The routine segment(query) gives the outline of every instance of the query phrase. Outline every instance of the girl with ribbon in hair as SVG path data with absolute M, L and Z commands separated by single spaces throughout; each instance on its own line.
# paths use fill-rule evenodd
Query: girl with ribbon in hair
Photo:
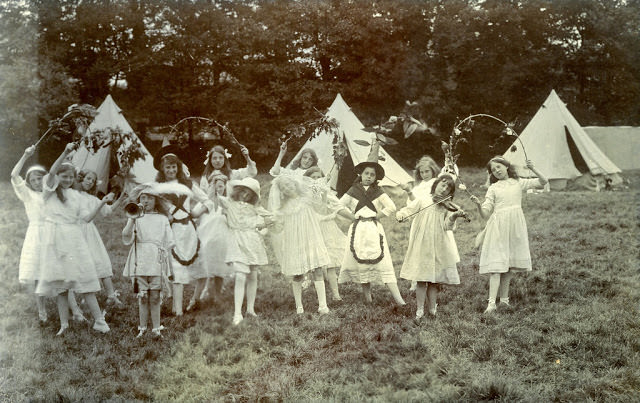
M 425 301 L 428 297 L 428 310 L 431 315 L 436 315 L 438 289 L 441 284 L 461 284 L 457 269 L 459 258 L 456 244 L 449 235 L 449 231 L 453 230 L 457 218 L 466 215 L 461 209 L 451 213 L 442 202 L 451 199 L 455 192 L 455 176 L 444 172 L 432 184 L 430 196 L 418 198 L 411 202 L 395 214 L 399 222 L 412 215 L 417 215 L 414 219 L 411 226 L 408 247 L 401 271 L 400 277 L 417 282 L 416 295 L 417 308 L 416 313 L 416 319 L 423 318 Z
M 68 327 L 69 306 L 66 293 L 70 290 L 83 295 L 95 321 L 92 329 L 105 333 L 110 330 L 99 307 L 95 294 L 101 289 L 94 262 L 83 234 L 81 222 L 92 219 L 105 202 L 113 201 L 113 196 L 106 195 L 92 211 L 87 211 L 83 198 L 80 193 L 72 188 L 75 178 L 75 169 L 72 164 L 63 162 L 76 147 L 75 143 L 69 143 L 62 154 L 53 165 L 49 174 L 45 175 L 43 189 L 44 211 L 44 223 L 42 232 L 40 258 L 40 276 L 36 291 L 37 295 L 56 296 L 61 325 L 58 335 L 63 334 Z
M 275 253 L 280 265 L 282 274 L 292 279 L 292 287 L 297 314 L 305 313 L 302 302 L 302 283 L 307 273 L 313 273 L 314 283 L 318 299 L 318 312 L 322 314 L 330 313 L 327 305 L 323 269 L 331 263 L 320 226 L 320 217 L 314 209 L 314 205 L 321 207 L 317 201 L 313 199 L 307 186 L 303 185 L 303 177 L 296 175 L 279 175 L 273 180 L 269 196 L 269 209 L 275 214 L 275 223 L 272 233 L 272 239 Z
M 122 233 L 122 238 L 125 245 L 131 245 L 123 273 L 123 276 L 132 278 L 137 294 L 139 310 L 139 334 L 135 337 L 141 337 L 146 330 L 149 318 L 151 318 L 152 332 L 156 336 L 161 337 L 160 313 L 163 296 L 171 296 L 171 288 L 169 284 L 169 278 L 172 274 L 170 253 L 175 244 L 174 236 L 165 211 L 158 183 L 150 183 L 136 186 L 131 193 L 131 199 L 140 204 L 142 208 L 139 216 L 129 217 Z
M 200 261 L 207 278 L 199 279 L 196 285 L 196 290 L 187 310 L 196 305 L 196 296 L 203 300 L 207 298 L 209 279 L 213 278 L 213 289 L 214 299 L 220 295 L 225 277 L 233 276 L 233 270 L 224 263 L 225 252 L 224 247 L 224 239 L 221 235 L 226 232 L 226 226 L 223 215 L 218 211 L 205 211 L 200 220 L 200 225 L 207 227 L 197 230 L 203 244 L 203 257 Z M 245 146 L 240 145 L 240 150 L 247 163 L 246 168 L 232 169 L 230 163 L 231 155 L 228 150 L 220 145 L 215 145 L 208 152 L 204 162 L 205 170 L 200 181 L 200 187 L 209 198 L 219 195 L 226 195 L 226 189 L 223 193 L 219 193 L 229 180 L 240 180 L 246 177 L 255 177 L 257 173 L 256 163 L 250 158 L 249 151 Z
M 24 153 L 11 172 L 11 184 L 18 199 L 23 202 L 27 216 L 28 224 L 21 252 L 19 266 L 18 276 L 20 284 L 28 284 L 33 292 L 38 281 L 39 275 L 40 241 L 43 222 L 43 214 L 42 181 L 47 172 L 44 168 L 38 165 L 34 165 L 27 170 L 24 179 L 19 175 L 26 161 L 35 153 L 35 146 L 31 146 L 25 149 Z M 45 307 L 45 299 L 41 296 L 36 296 L 39 319 L 43 323 L 47 321 L 47 313 Z
M 397 281 L 384 229 L 378 219 L 393 214 L 396 210 L 396 206 L 387 194 L 376 183 L 384 177 L 385 172 L 382 166 L 377 163 L 379 146 L 379 142 L 374 140 L 368 161 L 356 165 L 355 170 L 358 177 L 353 185 L 342 197 L 340 201 L 348 210 L 341 210 L 341 214 L 355 221 L 349 227 L 347 236 L 348 240 L 347 250 L 344 257 L 338 283 L 353 282 L 362 284 L 364 300 L 368 303 L 372 302 L 371 291 L 371 283 L 377 281 L 385 283 L 389 289 L 397 305 L 406 305 L 397 286 Z
M 509 288 L 511 279 L 514 273 L 532 270 L 526 221 L 521 207 L 522 193 L 528 189 L 543 188 L 547 180 L 534 166 L 531 160 L 526 160 L 526 166 L 538 177 L 534 179 L 519 179 L 512 165 L 502 157 L 498 156 L 491 159 L 487 165 L 487 170 L 490 176 L 490 185 L 482 204 L 477 197 L 472 196 L 471 200 L 476 204 L 479 212 L 483 218 L 488 219 L 486 226 L 482 233 L 480 264 L 479 273 L 484 274 L 489 274 L 489 300 L 485 313 L 491 313 L 497 309 L 496 301 L 499 297 L 501 305 L 509 306 Z
M 184 285 L 191 283 L 192 279 L 207 279 L 202 266 L 197 260 L 201 245 L 197 233 L 194 219 L 198 217 L 198 213 L 192 213 L 192 198 L 194 203 L 206 200 L 206 196 L 188 177 L 188 171 L 179 156 L 181 153 L 179 148 L 175 145 L 168 145 L 159 149 L 154 158 L 154 166 L 158 171 L 156 182 L 169 185 L 164 196 L 170 202 L 169 217 L 175 240 L 175 245 L 171 253 L 173 273 L 173 303 L 172 312 L 177 316 L 183 316 L 183 301 Z
M 83 231 L 92 257 L 93 257 L 98 277 L 102 282 L 107 292 L 107 302 L 119 305 L 123 304 L 118 298 L 119 292 L 114 289 L 112 278 L 113 274 L 112 266 L 109 256 L 95 224 L 92 219 L 82 225 Z M 112 214 L 113 211 L 121 206 L 126 197 L 123 192 L 120 198 L 111 206 L 102 202 L 99 198 L 95 196 L 95 191 L 97 184 L 97 176 L 95 172 L 88 170 L 82 170 L 78 175 L 78 190 L 84 199 L 85 206 L 88 211 L 94 211 L 98 205 L 102 206 L 97 210 L 101 216 L 106 217 Z M 114 193 L 110 193 L 110 198 L 114 197 Z

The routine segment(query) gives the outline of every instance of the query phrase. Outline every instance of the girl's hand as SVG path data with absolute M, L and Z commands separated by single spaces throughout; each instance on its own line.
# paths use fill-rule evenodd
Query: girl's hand
M 36 148 L 35 145 L 33 145 L 28 147 L 27 147 L 24 152 L 25 155 L 28 156 L 32 156 L 35 152 Z
M 78 144 L 73 142 L 66 144 L 64 152 L 68 154 L 76 150 L 78 146 Z
M 282 143 L 280 147 L 280 153 L 283 154 L 287 151 L 287 143 L 286 141 Z
M 535 169 L 534 165 L 532 160 L 526 160 L 526 163 L 525 164 L 528 169 L 533 170 Z
M 471 195 L 470 198 L 471 201 L 475 204 L 479 206 L 481 204 L 479 200 L 475 195 Z
M 407 183 L 405 184 L 401 184 L 400 186 L 405 192 L 409 193 L 411 190 L 411 186 Z
M 106 202 L 107 203 L 113 202 L 115 198 L 115 194 L 112 192 L 103 197 L 102 201 Z
M 401 222 L 405 220 L 405 215 L 400 212 L 396 212 L 396 217 L 397 221 Z
M 246 158 L 250 157 L 249 156 L 249 151 L 246 146 L 242 145 L 240 148 L 241 154 Z
M 264 220 L 264 225 L 265 227 L 270 226 L 274 224 L 275 224 L 275 219 L 272 217 L 267 216 L 263 218 Z

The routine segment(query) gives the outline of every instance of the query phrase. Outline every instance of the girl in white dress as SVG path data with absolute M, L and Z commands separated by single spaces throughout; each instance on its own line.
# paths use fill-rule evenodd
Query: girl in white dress
M 337 302 L 342 300 L 339 293 L 337 276 L 338 270 L 344 256 L 346 241 L 346 236 L 338 226 L 335 220 L 337 212 L 343 208 L 335 194 L 330 188 L 328 184 L 328 179 L 324 177 L 320 168 L 316 166 L 308 169 L 303 176 L 311 178 L 311 182 L 309 186 L 311 190 L 311 194 L 315 201 L 316 210 L 321 216 L 320 223 L 320 227 L 329 256 L 330 262 L 326 270 L 326 275 L 333 298 Z
M 98 277 L 102 282 L 107 293 L 107 303 L 122 304 L 118 297 L 120 293 L 114 289 L 112 278 L 113 272 L 109 255 L 100 236 L 98 229 L 92 219 L 82 225 L 86 240 L 93 258 Z M 105 203 L 95 196 L 97 184 L 97 174 L 89 170 L 82 170 L 78 175 L 78 189 L 80 193 L 85 199 L 85 206 L 88 211 L 95 211 L 97 208 L 100 215 L 104 217 L 111 215 L 114 210 L 119 208 L 125 198 L 124 194 L 111 206 Z M 109 193 L 111 199 L 115 194 Z
M 455 192 L 455 179 L 447 174 L 443 174 L 433 182 L 431 196 L 418 198 L 396 213 L 396 217 L 400 222 L 409 216 L 415 215 L 410 232 L 408 247 L 400 273 L 400 277 L 417 282 L 416 297 L 417 306 L 416 319 L 424 317 L 424 304 L 427 296 L 429 304 L 429 313 L 435 316 L 436 312 L 438 288 L 440 284 L 460 284 L 457 268 L 459 258 L 456 245 L 447 234 L 453 229 L 457 218 L 465 215 L 461 209 L 453 213 L 447 209 L 443 201 L 448 197 L 452 197 Z
M 18 277 L 21 284 L 28 284 L 33 292 L 39 276 L 40 241 L 43 222 L 42 211 L 43 204 L 42 191 L 42 179 L 47 172 L 43 167 L 35 165 L 28 169 L 23 180 L 20 174 L 26 160 L 34 154 L 36 146 L 29 146 L 11 172 L 11 182 L 15 193 L 19 200 L 23 202 L 28 220 L 28 225 L 20 256 Z M 36 300 L 40 322 L 47 322 L 47 315 L 44 297 L 36 295 Z
M 496 299 L 500 298 L 500 304 L 509 305 L 509 285 L 514 272 L 531 271 L 532 267 L 530 254 L 526 221 L 521 206 L 522 193 L 528 189 L 541 188 L 547 183 L 547 179 L 535 168 L 530 160 L 526 160 L 526 166 L 539 178 L 535 179 L 519 179 L 510 163 L 502 157 L 493 157 L 487 165 L 491 184 L 486 194 L 484 203 L 481 204 L 476 196 L 471 197 L 482 217 L 488 219 L 484 232 L 484 239 L 482 243 L 479 273 L 490 275 L 489 284 L 489 301 L 485 313 L 496 311 Z
M 225 218 L 220 211 L 205 212 L 198 226 L 198 234 L 201 240 L 203 252 L 201 262 L 202 268 L 206 278 L 197 279 L 196 289 L 187 309 L 195 305 L 197 295 L 202 301 L 208 297 L 209 279 L 213 278 L 213 288 L 214 300 L 219 296 L 222 290 L 224 279 L 234 275 L 234 270 L 224 263 L 224 234 L 226 230 Z M 209 198 L 213 197 L 216 192 L 222 190 L 219 186 L 226 183 L 230 180 L 238 180 L 248 177 L 254 177 L 258 174 L 256 164 L 250 157 L 247 147 L 241 146 L 240 150 L 246 161 L 246 167 L 238 169 L 231 169 L 230 161 L 231 155 L 227 150 L 220 145 L 216 145 L 209 150 L 205 162 L 205 170 L 200 181 L 200 187 Z M 225 189 L 222 194 L 227 194 Z
M 318 299 L 318 312 L 322 314 L 329 313 L 326 298 L 323 269 L 331 263 L 320 227 L 320 217 L 314 209 L 313 205 L 317 203 L 312 197 L 308 188 L 303 185 L 301 176 L 287 175 L 280 175 L 273 180 L 269 197 L 269 209 L 275 214 L 275 223 L 272 236 L 274 250 L 283 274 L 292 278 L 292 286 L 297 313 L 304 313 L 302 301 L 302 282 L 306 273 L 312 272 L 314 276 L 314 284 Z
M 138 186 L 132 190 L 131 198 L 141 205 L 143 210 L 142 216 L 136 217 L 129 217 L 127 223 L 122 232 L 122 238 L 125 245 L 131 245 L 124 270 L 122 275 L 132 278 L 137 293 L 139 310 L 139 334 L 135 337 L 141 337 L 147 329 L 148 320 L 150 315 L 152 324 L 152 333 L 161 338 L 160 312 L 163 295 L 171 296 L 171 289 L 169 285 L 169 278 L 171 274 L 171 250 L 175 244 L 172 230 L 160 199 L 157 184 L 151 183 Z
M 366 303 L 372 302 L 371 291 L 371 282 L 381 282 L 387 285 L 397 305 L 406 305 L 399 291 L 386 236 L 379 219 L 392 214 L 396 211 L 396 207 L 390 197 L 379 188 L 376 182 L 384 177 L 384 169 L 376 162 L 367 161 L 356 165 L 355 170 L 359 177 L 356 183 L 341 197 L 340 201 L 349 211 L 343 210 L 339 213 L 355 221 L 349 228 L 347 236 L 347 250 L 344 257 L 338 283 L 354 282 L 362 285 L 364 299 Z
M 70 143 L 52 167 L 51 172 L 44 177 L 43 194 L 44 205 L 43 210 L 44 221 L 41 241 L 39 281 L 36 290 L 37 295 L 56 296 L 61 325 L 59 336 L 68 328 L 69 308 L 66 294 L 70 289 L 83 295 L 95 321 L 92 329 L 105 333 L 110 330 L 103 316 L 95 296 L 100 289 L 100 284 L 89 249 L 82 231 L 81 221 L 96 214 L 98 209 L 87 214 L 84 199 L 79 192 L 71 188 L 75 179 L 75 169 L 72 164 L 63 162 L 67 156 L 77 145 Z M 113 200 L 106 196 L 103 200 L 108 201 Z
M 230 181 L 228 187 L 232 191 L 230 197 L 214 195 L 213 202 L 214 206 L 209 206 L 210 211 L 215 211 L 219 205 L 225 215 L 230 235 L 227 239 L 225 260 L 233 269 L 235 273 L 233 325 L 237 325 L 243 320 L 242 309 L 246 290 L 246 314 L 255 317 L 255 302 L 257 291 L 259 266 L 268 264 L 268 259 L 263 239 L 258 230 L 272 223 L 271 213 L 258 205 L 260 198 L 260 184 L 255 178 L 245 177 L 244 179 Z
M 197 260 L 201 245 L 198 237 L 194 220 L 198 215 L 191 212 L 193 198 L 193 203 L 206 200 L 206 195 L 194 184 L 188 179 L 183 163 L 179 157 L 180 151 L 176 145 L 169 145 L 160 149 L 154 158 L 154 167 L 159 171 L 155 182 L 171 184 L 175 192 L 164 195 L 171 204 L 168 209 L 169 217 L 175 240 L 175 246 L 171 252 L 173 273 L 173 305 L 172 312 L 177 316 L 183 316 L 183 302 L 184 284 L 190 284 L 193 278 L 204 278 L 202 265 Z

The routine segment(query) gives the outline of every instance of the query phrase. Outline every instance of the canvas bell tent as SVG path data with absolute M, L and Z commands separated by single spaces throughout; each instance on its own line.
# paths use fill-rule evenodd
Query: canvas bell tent
M 609 126 L 605 127 L 595 126 L 588 126 L 583 128 L 596 145 L 622 170 L 631 170 L 640 169 L 640 127 L 620 126 Z
M 106 193 L 110 176 L 111 166 L 111 151 L 110 146 L 101 148 L 94 153 L 89 150 L 82 144 L 72 157 L 72 162 L 79 170 L 86 169 L 91 170 L 96 172 L 98 177 L 98 191 Z M 97 110 L 97 115 L 87 130 L 92 132 L 103 131 L 107 137 L 111 128 L 117 128 L 124 133 L 131 133 L 137 137 L 129 124 L 123 115 L 122 111 L 113 100 L 109 94 Z M 128 181 L 135 183 L 143 183 L 155 180 L 157 172 L 153 166 L 153 158 L 147 149 L 138 138 L 144 158 L 136 161 L 130 171 Z
M 325 115 L 336 120 L 338 124 L 339 137 L 343 140 L 349 150 L 343 166 L 345 170 L 367 160 L 370 149 L 365 143 L 370 144 L 372 139 L 372 134 L 363 130 L 364 126 L 352 111 L 339 93 Z M 305 143 L 292 160 L 292 162 L 297 159 L 305 148 L 310 148 L 314 150 L 319 158 L 318 165 L 326 175 L 330 174 L 332 178 L 331 185 L 335 190 L 338 171 L 333 154 L 334 133 L 322 132 Z M 413 178 L 380 146 L 379 156 L 383 157 L 378 161 L 385 171 L 385 178 L 380 182 L 380 186 L 395 186 L 410 182 Z M 291 168 L 291 161 L 287 167 Z
M 563 190 L 569 181 L 575 181 L 583 187 L 597 189 L 604 183 L 605 178 L 610 178 L 616 183 L 620 183 L 621 179 L 619 175 L 621 171 L 600 149 L 591 139 L 572 115 L 553 89 L 549 96 L 519 136 L 520 141 L 516 140 L 503 155 L 509 161 L 516 166 L 518 174 L 524 177 L 532 175 L 525 165 L 525 151 L 528 159 L 533 161 L 537 169 L 549 179 L 551 190 Z

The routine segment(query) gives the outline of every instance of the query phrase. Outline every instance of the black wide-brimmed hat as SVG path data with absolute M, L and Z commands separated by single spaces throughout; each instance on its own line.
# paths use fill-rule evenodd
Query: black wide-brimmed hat
M 169 145 L 165 146 L 158 150 L 155 155 L 153 161 L 154 168 L 159 171 L 161 170 L 161 162 L 163 158 L 169 155 L 173 155 L 177 157 L 181 161 L 183 160 L 182 151 L 178 146 L 174 144 Z
M 376 173 L 376 178 L 377 180 L 381 180 L 385 177 L 385 173 L 384 169 L 379 163 L 370 161 L 367 161 L 360 163 L 354 167 L 355 173 L 359 175 L 363 172 L 365 168 L 370 167 L 374 168 Z

